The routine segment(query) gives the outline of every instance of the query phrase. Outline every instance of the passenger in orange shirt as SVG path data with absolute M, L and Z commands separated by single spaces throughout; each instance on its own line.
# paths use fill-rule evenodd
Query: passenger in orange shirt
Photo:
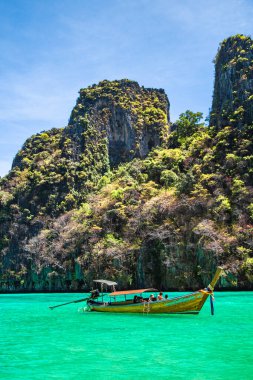
M 164 293 L 160 292 L 157 298 L 159 299 L 157 300 L 163 300 L 163 294 Z

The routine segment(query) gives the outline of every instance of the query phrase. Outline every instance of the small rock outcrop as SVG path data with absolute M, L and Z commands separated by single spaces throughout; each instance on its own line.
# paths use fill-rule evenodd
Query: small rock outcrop
M 218 51 L 215 61 L 215 78 L 213 98 L 210 120 L 210 125 L 215 126 L 219 129 L 225 126 L 230 125 L 240 127 L 245 124 L 251 124 L 253 121 L 253 40 L 249 37 L 242 35 L 237 35 L 228 38 L 222 42 Z

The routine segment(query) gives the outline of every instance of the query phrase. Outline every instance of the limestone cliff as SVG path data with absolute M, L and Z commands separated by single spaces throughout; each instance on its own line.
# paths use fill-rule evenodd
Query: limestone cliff
M 1 219 L 0 234 L 0 250 L 1 254 L 0 279 L 9 288 L 15 288 L 20 286 L 20 279 L 25 274 L 24 287 L 28 289 L 48 289 L 48 280 L 54 278 L 46 275 L 52 272 L 55 260 L 45 255 L 45 247 L 40 251 L 41 257 L 35 263 L 27 252 L 26 243 L 37 236 L 41 230 L 50 228 L 55 218 L 81 205 L 86 199 L 88 195 L 102 187 L 104 182 L 103 175 L 119 164 L 137 157 L 144 158 L 152 148 L 166 142 L 169 124 L 169 102 L 164 90 L 146 89 L 135 82 L 126 79 L 117 81 L 103 81 L 96 85 L 80 90 L 80 95 L 70 117 L 68 127 L 44 131 L 29 138 L 14 159 L 11 172 L 1 180 L 0 189 L 0 215 Z M 72 266 L 70 275 L 66 266 L 66 275 L 72 277 Z M 62 290 L 68 285 L 64 282 Z M 37 277 L 39 271 L 41 279 Z
M 249 37 L 241 35 L 237 35 L 224 40 L 221 44 L 215 60 L 215 78 L 213 98 L 210 120 L 210 125 L 219 128 L 228 125 L 233 125 L 240 128 L 242 125 L 252 123 L 253 119 L 253 40 Z
M 85 195 L 95 189 L 102 175 L 120 163 L 131 160 L 135 157 L 145 157 L 152 148 L 166 142 L 169 124 L 169 102 L 164 90 L 147 89 L 130 80 L 121 80 L 117 81 L 104 81 L 80 91 L 80 95 L 73 110 L 67 127 L 62 129 L 53 129 L 36 135 L 27 140 L 14 159 L 11 172 L 6 186 L 12 193 L 20 206 L 30 210 L 33 215 L 40 213 L 44 214 L 57 215 L 72 208 L 80 203 Z
M 90 129 L 94 129 L 104 137 L 108 146 L 109 161 L 111 166 L 117 165 L 121 162 L 128 161 L 136 157 L 145 157 L 152 148 L 161 144 L 166 138 L 168 132 L 169 114 L 169 102 L 164 90 L 148 89 L 139 86 L 137 82 L 124 80 L 110 82 L 106 81 L 100 82 L 99 84 L 80 90 L 80 95 L 70 117 L 69 126 L 65 132 L 75 144 L 78 151 L 78 135 L 80 140 L 81 132 L 86 132 L 84 125 L 88 125 Z
M 101 276 L 118 281 L 120 287 L 148 287 L 182 289 L 205 287 L 217 265 L 223 265 L 230 274 L 230 278 L 223 279 L 218 286 L 253 289 L 253 195 L 252 44 L 250 37 L 234 36 L 222 43 L 216 59 L 215 87 L 210 128 L 201 123 L 202 114 L 188 110 L 179 117 L 173 128 L 169 128 L 169 102 L 163 90 L 146 89 L 129 80 L 105 81 L 81 90 L 67 127 L 43 132 L 29 138 L 14 160 L 11 173 L 0 181 L 0 291 L 48 291 L 89 290 L 94 279 Z

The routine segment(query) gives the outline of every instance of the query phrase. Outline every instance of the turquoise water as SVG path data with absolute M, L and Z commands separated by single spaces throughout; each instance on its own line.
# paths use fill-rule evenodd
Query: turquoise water
M 84 294 L 48 294 L 0 295 L 0 380 L 75 379 L 161 379 L 214 380 L 225 379 L 234 380 L 253 379 L 253 292 L 231 292 L 229 293 L 216 293 L 215 302 L 215 315 L 211 317 L 208 300 L 199 315 L 175 315 L 171 316 L 159 315 L 128 315 L 79 312 L 80 303 L 70 305 L 51 310 L 47 306 L 82 298 Z

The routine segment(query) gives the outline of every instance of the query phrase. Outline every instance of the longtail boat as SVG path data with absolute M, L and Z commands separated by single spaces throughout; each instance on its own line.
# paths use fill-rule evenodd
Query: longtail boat
M 98 290 L 93 291 L 87 301 L 88 310 L 98 312 L 123 313 L 139 313 L 162 314 L 198 314 L 201 310 L 208 297 L 210 297 L 212 315 L 213 313 L 213 290 L 222 272 L 222 268 L 218 267 L 212 280 L 208 286 L 204 289 L 199 290 L 189 294 L 177 297 L 159 300 L 155 297 L 144 297 L 151 292 L 158 292 L 157 289 L 151 288 L 123 291 L 115 291 L 116 282 L 104 280 L 95 280 L 95 282 L 100 283 L 102 288 L 102 294 L 99 294 Z M 108 286 L 112 286 L 114 291 L 108 295 L 104 295 L 103 290 L 103 285 Z

